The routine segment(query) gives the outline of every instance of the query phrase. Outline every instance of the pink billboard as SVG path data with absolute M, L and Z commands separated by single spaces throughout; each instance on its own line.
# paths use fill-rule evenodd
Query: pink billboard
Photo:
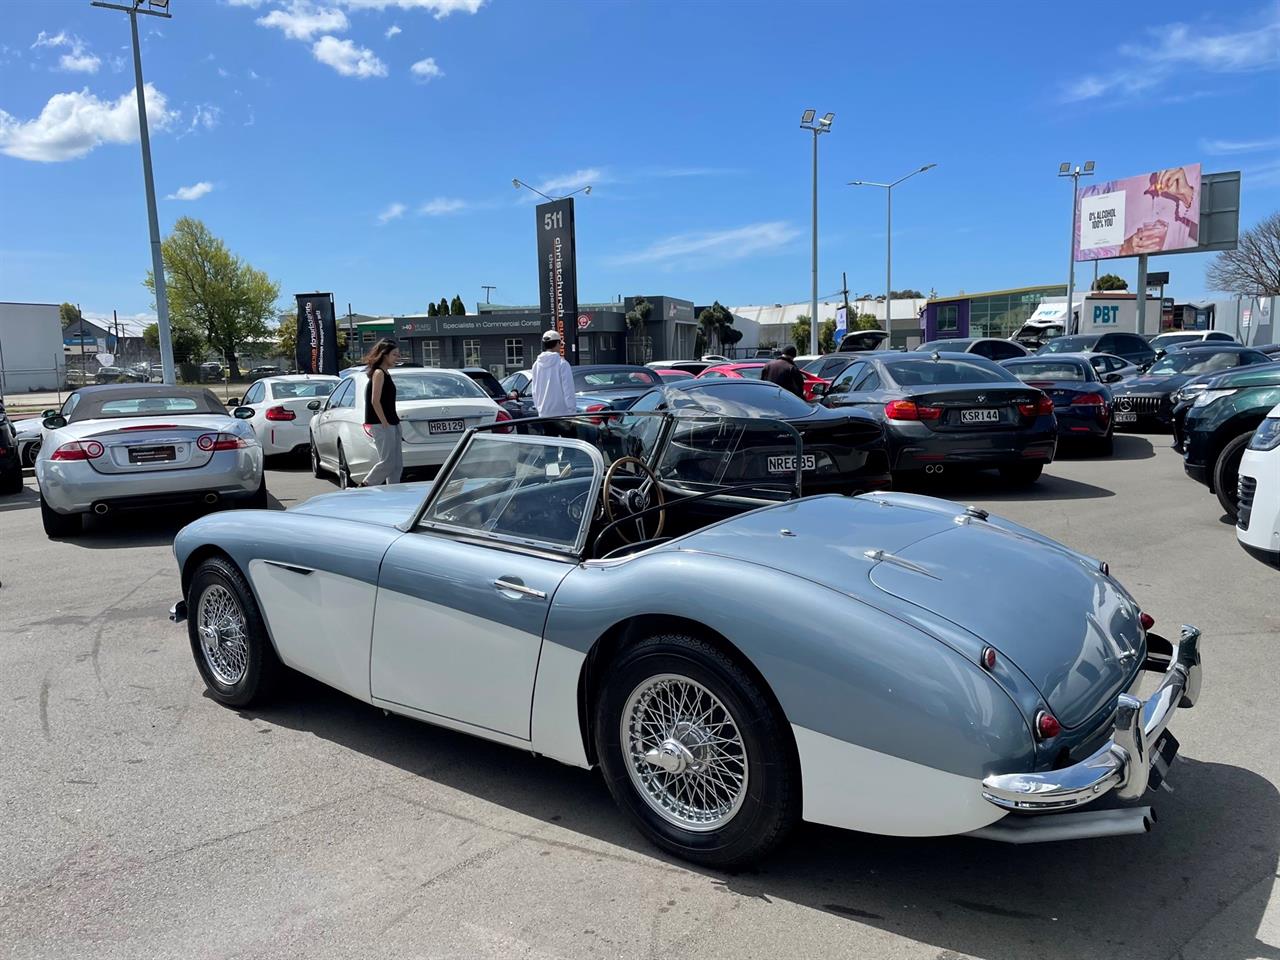
M 1075 256 L 1077 261 L 1177 252 L 1195 248 L 1199 243 L 1201 165 L 1197 163 L 1084 187 L 1078 193 Z

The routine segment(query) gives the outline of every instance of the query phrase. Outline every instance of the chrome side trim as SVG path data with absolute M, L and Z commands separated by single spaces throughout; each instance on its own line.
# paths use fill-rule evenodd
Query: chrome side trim
M 938 580 L 942 579 L 922 565 L 898 556 L 888 551 L 881 549 L 869 549 L 863 553 L 867 559 L 877 563 L 881 562 L 894 564 L 908 570 L 928 576 L 933 579 Z
M 315 568 L 311 568 L 303 566 L 285 563 L 280 561 L 270 560 L 261 561 L 265 564 L 280 568 L 304 576 L 309 575 L 315 572 Z
M 1183 624 L 1177 650 L 1158 688 L 1145 703 L 1125 693 L 1118 696 L 1115 730 L 1111 739 L 1087 759 L 1066 768 L 1038 773 L 991 774 L 982 781 L 982 797 L 1005 810 L 1041 812 L 1070 809 L 1090 802 L 1115 789 L 1120 799 L 1131 800 L 1141 797 L 1148 787 L 1152 760 L 1151 752 L 1178 707 L 1193 707 L 1200 692 L 1202 670 L 1199 648 L 1200 631 L 1193 626 Z

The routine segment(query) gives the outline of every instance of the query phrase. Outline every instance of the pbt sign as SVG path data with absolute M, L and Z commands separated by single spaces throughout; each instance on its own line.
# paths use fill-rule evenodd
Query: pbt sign
M 1092 319 L 1094 325 L 1114 325 L 1118 323 L 1119 305 L 1094 305 Z

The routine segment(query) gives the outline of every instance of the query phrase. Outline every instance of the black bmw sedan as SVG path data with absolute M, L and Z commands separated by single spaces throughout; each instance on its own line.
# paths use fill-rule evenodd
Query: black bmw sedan
M 719 484 L 762 481 L 792 482 L 797 472 L 794 436 L 779 437 L 768 421 L 781 421 L 795 428 L 801 439 L 801 494 L 834 493 L 849 494 L 889 488 L 892 484 L 883 430 L 876 417 L 856 409 L 834 410 L 807 402 L 772 383 L 749 380 L 693 380 L 672 382 L 643 396 L 631 406 L 629 412 L 668 411 L 719 418 L 736 418 L 742 429 L 726 430 L 722 420 L 700 426 L 691 419 L 670 442 L 687 450 L 677 463 L 681 481 Z M 628 447 L 620 453 L 643 457 L 657 438 L 647 436 L 650 422 L 655 430 L 661 421 L 642 422 L 640 418 L 604 418 L 606 427 L 625 436 Z
M 972 354 L 914 353 L 863 356 L 837 375 L 823 403 L 837 410 L 858 409 L 872 414 L 884 426 L 893 475 L 932 474 L 963 467 L 996 468 L 1010 482 L 1032 484 L 1055 455 L 1057 438 L 1053 401 L 1042 391 L 1023 383 L 1000 365 Z
M 1103 455 L 1111 454 L 1113 447 L 1112 387 L 1101 379 L 1089 355 L 1059 354 L 1005 360 L 1002 365 L 1021 381 L 1046 393 L 1053 402 L 1059 441 L 1065 443 L 1090 443 Z M 1121 379 L 1119 374 L 1109 374 L 1114 383 Z
M 1173 421 L 1174 395 L 1190 381 L 1198 377 L 1226 372 L 1241 366 L 1269 362 L 1273 359 L 1255 349 L 1237 344 L 1207 343 L 1172 348 L 1144 374 L 1125 381 L 1115 387 L 1115 424 L 1120 429 L 1170 429 Z

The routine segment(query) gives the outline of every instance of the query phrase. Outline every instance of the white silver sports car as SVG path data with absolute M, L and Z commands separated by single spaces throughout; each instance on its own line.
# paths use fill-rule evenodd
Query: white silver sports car
M 393 368 L 390 372 L 397 390 L 397 410 L 401 421 L 403 458 L 405 470 L 441 465 L 467 429 L 513 418 L 467 376 L 453 369 L 417 368 Z M 313 471 L 318 478 L 327 472 L 336 475 L 343 489 L 362 481 L 377 461 L 375 446 L 366 424 L 365 396 L 368 377 L 364 371 L 345 375 L 326 400 L 312 400 L 310 406 L 315 413 L 311 423 L 311 454 Z
M 211 698 L 238 708 L 266 695 L 284 667 L 295 669 L 375 706 L 584 767 L 599 766 L 618 804 L 653 841 L 681 856 L 721 868 L 746 863 L 774 847 L 798 819 L 902 837 L 964 834 L 1020 842 L 1142 833 L 1153 821 L 1148 795 L 1170 769 L 1178 744 L 1166 727 L 1179 706 L 1193 706 L 1200 688 L 1199 631 L 1185 627 L 1175 645 L 1152 632 L 1154 622 L 1102 563 L 999 517 L 934 498 L 886 493 L 805 497 L 800 436 L 780 420 L 639 412 L 520 422 L 515 433 L 475 430 L 461 440 L 435 482 L 326 495 L 287 511 L 207 516 L 183 529 L 174 542 L 183 595 L 171 616 L 188 620 L 188 641 Z M 760 449 L 787 445 L 795 475 L 752 474 Z M 1161 675 L 1149 699 L 1135 697 L 1144 670 Z M 1008 590 L 1031 572 L 1051 590 Z
M 44 529 L 49 537 L 69 536 L 81 531 L 83 515 L 179 504 L 235 504 L 265 508 L 267 503 L 262 450 L 250 426 L 232 417 L 213 393 L 203 388 L 131 383 L 84 387 L 72 392 L 59 413 L 43 419 L 43 439 L 35 465 Z

